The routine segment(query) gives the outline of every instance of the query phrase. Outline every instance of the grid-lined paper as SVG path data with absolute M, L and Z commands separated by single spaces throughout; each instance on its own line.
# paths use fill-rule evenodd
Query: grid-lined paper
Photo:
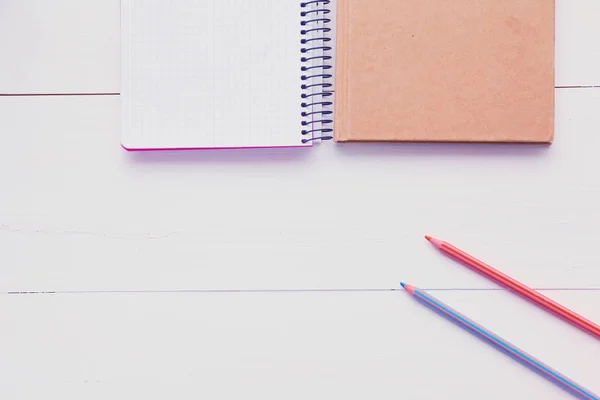
M 302 146 L 301 123 L 300 0 L 122 0 L 122 145 L 131 149 L 178 148 L 218 148 L 239 147 Z

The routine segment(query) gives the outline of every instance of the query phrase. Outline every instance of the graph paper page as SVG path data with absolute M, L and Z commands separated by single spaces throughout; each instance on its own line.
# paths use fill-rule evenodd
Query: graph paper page
M 279 146 L 301 146 L 301 121 L 300 0 L 122 0 L 122 145 L 129 149 L 262 147 Z

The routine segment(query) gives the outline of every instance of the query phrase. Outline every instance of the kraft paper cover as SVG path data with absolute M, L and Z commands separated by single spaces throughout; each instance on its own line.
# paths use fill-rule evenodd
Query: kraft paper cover
M 551 143 L 554 135 L 554 84 L 555 0 L 338 0 L 338 24 L 335 138 L 338 142 L 351 141 L 529 142 L 536 143 Z

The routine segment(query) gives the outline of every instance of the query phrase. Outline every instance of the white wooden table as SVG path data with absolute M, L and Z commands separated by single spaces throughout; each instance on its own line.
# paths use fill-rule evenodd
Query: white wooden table
M 400 279 L 430 289 L 443 300 L 596 392 L 600 392 L 600 342 L 509 294 L 439 254 L 421 237 L 426 233 L 444 238 L 596 321 L 600 321 L 600 29 L 600 3 L 595 0 L 557 0 L 557 97 L 556 142 L 550 147 L 431 145 L 322 145 L 312 149 L 130 154 L 119 147 L 119 0 L 3 0 L 0 9 L 0 399 L 252 398 L 273 399 L 341 398 L 480 399 L 532 398 L 569 399 L 569 395 L 417 304 L 396 288 Z

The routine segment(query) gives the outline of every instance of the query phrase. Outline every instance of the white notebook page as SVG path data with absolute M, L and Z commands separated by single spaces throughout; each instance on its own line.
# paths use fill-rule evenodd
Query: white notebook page
M 122 0 L 122 145 L 128 149 L 302 146 L 301 87 L 300 0 Z

